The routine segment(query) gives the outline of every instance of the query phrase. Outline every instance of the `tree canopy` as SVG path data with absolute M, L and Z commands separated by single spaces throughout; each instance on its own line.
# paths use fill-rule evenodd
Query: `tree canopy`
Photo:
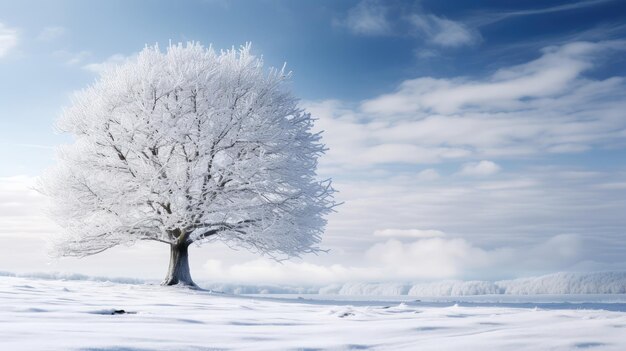
M 135 57 L 120 65 L 106 70 L 95 83 L 74 95 L 70 106 L 64 110 L 58 122 L 58 129 L 73 134 L 74 143 L 59 148 L 57 165 L 46 173 L 42 182 L 42 191 L 52 199 L 51 214 L 65 230 L 55 243 L 55 254 L 63 256 L 84 256 L 97 253 L 120 244 L 131 244 L 141 240 L 159 241 L 170 245 L 200 243 L 216 240 L 272 256 L 293 256 L 317 250 L 326 221 L 324 217 L 335 205 L 330 180 L 318 180 L 316 174 L 317 159 L 325 150 L 320 134 L 312 132 L 313 122 L 311 115 L 303 110 L 284 84 L 290 77 L 285 68 L 265 70 L 261 59 L 252 54 L 250 45 L 219 52 L 196 43 L 170 45 L 164 53 L 157 46 L 147 47 Z

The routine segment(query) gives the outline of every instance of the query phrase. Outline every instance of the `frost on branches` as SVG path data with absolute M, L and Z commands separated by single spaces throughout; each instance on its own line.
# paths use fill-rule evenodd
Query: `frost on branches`
M 95 84 L 76 94 L 58 122 L 58 128 L 75 136 L 75 143 L 59 148 L 59 163 L 44 176 L 41 190 L 51 198 L 53 216 L 65 230 L 55 244 L 55 254 L 62 256 L 85 256 L 95 254 L 120 244 L 128 245 L 140 240 L 158 241 L 171 246 L 170 267 L 163 284 L 194 284 L 189 273 L 188 248 L 191 243 L 200 244 L 215 240 L 275 257 L 288 257 L 316 251 L 326 222 L 324 217 L 335 205 L 330 180 L 320 181 L 316 178 L 317 158 L 326 151 L 318 133 L 312 133 L 313 119 L 297 105 L 297 101 L 282 84 L 290 77 L 284 70 L 264 71 L 262 61 L 251 54 L 249 45 L 219 53 L 195 43 L 170 46 L 164 54 L 158 47 L 147 47 L 136 58 L 105 72 Z

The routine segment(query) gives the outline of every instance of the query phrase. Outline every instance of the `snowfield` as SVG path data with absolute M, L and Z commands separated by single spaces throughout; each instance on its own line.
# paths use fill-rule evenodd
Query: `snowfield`
M 466 303 L 433 303 L 414 301 L 409 298 L 404 302 L 294 300 L 239 296 L 150 285 L 87 281 L 67 281 L 12 277 L 0 277 L 0 350 L 319 350 L 569 350 L 582 349 L 605 350 L 626 350 L 626 309 L 623 303 L 606 304 L 612 311 L 601 309 L 578 309 L 589 305 L 558 305 L 554 308 L 534 308 L 527 304 L 485 305 Z M 126 313 L 114 314 L 117 309 Z

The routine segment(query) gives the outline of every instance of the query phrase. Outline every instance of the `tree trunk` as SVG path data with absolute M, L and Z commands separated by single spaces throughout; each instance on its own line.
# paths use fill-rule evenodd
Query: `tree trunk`
M 193 281 L 190 274 L 188 255 L 188 250 L 189 244 L 185 243 L 177 243 L 171 245 L 169 269 L 167 275 L 161 285 L 184 285 L 193 287 L 197 287 Z

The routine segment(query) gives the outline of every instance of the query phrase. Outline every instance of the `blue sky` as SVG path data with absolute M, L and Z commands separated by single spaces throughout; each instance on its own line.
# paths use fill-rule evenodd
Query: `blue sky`
M 332 215 L 323 245 L 332 251 L 323 257 L 308 257 L 283 265 L 216 245 L 192 253 L 192 272 L 199 277 L 224 280 L 294 282 L 305 273 L 317 284 L 349 280 L 495 279 L 547 273 L 555 271 L 625 270 L 626 188 L 626 2 L 616 0 L 586 0 L 578 1 L 205 1 L 0 2 L 0 209 L 0 236 L 4 249 L 3 269 L 22 271 L 59 270 L 85 273 L 154 277 L 164 273 L 167 258 L 160 247 L 119 248 L 83 261 L 51 261 L 44 256 L 44 239 L 58 230 L 42 213 L 43 200 L 29 188 L 44 169 L 54 162 L 54 146 L 72 139 L 54 132 L 53 123 L 63 107 L 69 105 L 71 93 L 95 81 L 102 66 L 129 59 L 146 45 L 195 40 L 219 49 L 250 42 L 269 67 L 287 65 L 294 73 L 292 89 L 316 118 L 330 150 L 320 165 L 320 175 L 333 177 L 345 205 Z M 18 260 L 13 260 L 19 248 L 32 248 Z

